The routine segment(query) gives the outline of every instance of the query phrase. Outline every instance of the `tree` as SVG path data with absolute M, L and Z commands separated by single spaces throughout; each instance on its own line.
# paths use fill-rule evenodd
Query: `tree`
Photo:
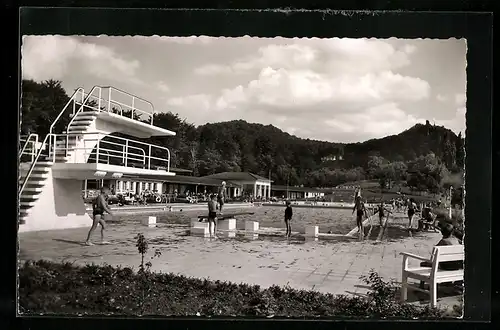
M 32 80 L 22 80 L 22 87 L 21 116 L 21 134 L 26 135 L 32 133 L 36 133 L 42 137 L 48 133 L 50 127 L 69 100 L 70 99 L 61 85 L 61 81 L 49 80 L 39 83 Z M 68 124 L 70 119 L 69 115 L 71 111 L 67 110 L 59 119 L 54 128 L 53 133 L 62 133 Z
M 367 171 L 369 176 L 372 177 L 376 178 L 377 174 L 378 173 L 379 173 L 381 169 L 387 162 L 383 157 L 379 156 L 369 156 L 367 166 Z
M 458 169 L 459 170 L 463 170 L 465 163 L 465 150 L 464 146 L 465 142 L 462 136 L 461 131 L 456 139 L 456 143 L 455 146 L 456 154 L 455 159 L 456 157 L 456 165 Z

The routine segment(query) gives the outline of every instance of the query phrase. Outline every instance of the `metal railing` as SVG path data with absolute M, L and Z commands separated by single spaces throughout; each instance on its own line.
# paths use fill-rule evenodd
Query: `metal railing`
M 33 134 L 29 134 L 27 138 L 25 140 L 21 135 L 20 138 L 20 142 L 24 142 L 23 146 L 20 151 L 18 155 L 19 160 L 21 161 L 21 157 L 26 154 L 32 156 L 31 157 L 31 162 L 33 162 L 35 158 L 38 142 L 38 134 L 32 133 Z M 27 150 L 30 150 L 26 153 L 25 152 L 28 146 L 28 145 L 32 146 Z M 31 140 L 34 139 L 33 141 Z
M 144 99 L 111 86 L 94 86 L 88 94 L 84 93 L 85 97 L 87 101 L 84 108 L 80 107 L 77 111 L 73 111 L 73 117 L 68 126 L 68 130 L 77 115 L 80 111 L 85 111 L 85 108 L 89 108 L 94 111 L 103 112 L 114 113 L 134 120 L 141 115 L 147 115 L 146 121 L 151 125 L 153 125 L 153 120 L 155 111 L 152 103 Z M 117 93 L 131 99 L 130 104 L 118 101 L 115 97 Z M 145 104 L 150 111 L 146 111 L 138 107 L 137 103 L 141 103 Z
M 101 160 L 108 159 L 107 164 L 115 163 L 120 166 L 130 167 L 140 165 L 143 169 L 155 170 L 159 167 L 164 167 L 166 171 L 170 171 L 170 161 L 171 155 L 168 148 L 160 146 L 116 136 L 102 134 L 102 133 L 69 133 L 65 134 L 54 135 L 55 142 L 50 154 L 54 160 L 57 153 L 70 157 L 65 163 L 82 163 L 84 158 L 88 162 L 102 163 Z M 75 139 L 75 147 L 61 147 L 57 145 L 57 141 L 64 141 L 67 146 L 71 138 Z M 82 144 L 78 147 L 78 141 L 81 139 Z M 90 143 L 90 146 L 85 144 Z
M 56 152 L 61 149 L 65 150 L 65 156 L 70 149 L 73 149 L 68 147 L 68 142 L 71 135 L 69 129 L 73 123 L 78 113 L 82 112 L 86 107 L 96 111 L 112 112 L 119 111 L 120 115 L 124 116 L 124 112 L 129 108 L 131 119 L 135 119 L 136 113 L 150 115 L 149 125 L 153 125 L 154 107 L 152 103 L 144 99 L 111 86 L 94 86 L 88 94 L 81 88 L 77 88 L 51 125 L 48 133 L 45 137 L 38 152 L 32 158 L 32 163 L 19 190 L 19 195 L 22 193 L 40 157 L 46 152 L 48 157 L 52 156 L 52 160 L 55 161 Z M 145 145 L 148 150 L 147 157 L 144 151 L 143 160 L 144 166 L 147 159 L 147 168 L 151 170 L 151 160 L 166 162 L 168 172 L 170 169 L 170 151 L 166 148 L 136 141 L 115 137 L 112 138 L 127 140 L 139 144 Z M 53 130 L 58 121 L 66 111 L 71 104 L 72 106 L 72 117 L 67 126 L 66 134 L 54 134 Z M 155 147 L 167 152 L 168 157 L 165 159 L 152 156 L 152 151 Z M 120 94 L 132 100 L 130 105 L 113 99 L 114 94 Z M 129 153 L 129 149 L 134 149 L 134 147 L 129 148 L 127 142 L 125 149 L 122 153 L 122 159 L 127 163 Z M 56 142 L 57 138 L 62 136 L 66 140 L 65 148 L 58 148 Z M 101 134 L 98 134 L 96 161 L 99 162 L 99 147 L 107 141 L 101 142 Z M 143 110 L 137 106 L 137 102 L 145 103 L 151 110 L 150 112 Z M 76 143 L 84 134 L 75 134 Z M 103 90 L 107 90 L 107 99 L 103 97 Z M 92 99 L 98 105 L 96 106 L 89 104 Z M 119 108 L 116 110 L 112 105 Z M 26 146 L 22 146 L 24 151 Z M 98 96 L 93 94 L 98 93 Z
M 84 88 L 77 88 L 61 111 L 51 125 L 49 129 L 49 133 L 45 137 L 27 173 L 19 190 L 19 196 L 21 195 L 40 157 L 48 147 L 48 152 L 47 156 L 50 156 L 50 150 L 55 147 L 55 138 L 56 134 L 52 133 L 55 126 L 59 120 L 71 104 L 73 104 L 73 111 L 75 111 L 77 97 L 82 97 L 82 102 L 77 112 L 81 111 L 88 99 L 88 97 L 85 97 Z M 54 159 L 55 157 L 55 151 L 54 153 Z

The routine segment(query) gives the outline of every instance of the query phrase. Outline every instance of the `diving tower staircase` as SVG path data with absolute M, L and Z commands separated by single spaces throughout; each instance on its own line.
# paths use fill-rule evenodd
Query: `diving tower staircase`
M 139 138 L 148 138 L 152 136 L 175 136 L 174 132 L 153 125 L 154 107 L 150 102 L 111 86 L 94 86 L 87 94 L 81 87 L 75 91 L 50 127 L 49 132 L 40 143 L 38 134 L 30 134 L 23 142 L 18 156 L 20 161 L 19 200 L 19 231 L 31 231 L 72 228 L 92 225 L 90 218 L 86 212 L 81 193 L 82 180 L 89 179 L 115 178 L 125 174 L 134 175 L 163 175 L 167 177 L 175 174 L 170 171 L 170 151 L 164 147 L 113 135 L 113 133 L 120 133 Z M 54 133 L 54 127 L 64 115 L 70 117 L 69 123 L 64 133 Z M 138 119 L 138 115 L 146 116 L 145 120 Z

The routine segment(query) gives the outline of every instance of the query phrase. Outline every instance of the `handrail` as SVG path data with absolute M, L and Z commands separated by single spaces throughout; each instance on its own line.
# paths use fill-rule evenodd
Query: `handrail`
M 67 108 L 71 103 L 73 100 L 74 102 L 74 98 L 79 91 L 81 91 L 84 95 L 84 89 L 80 87 L 78 88 L 77 88 L 61 111 L 51 125 L 49 130 L 49 134 L 52 134 L 52 131 L 55 125 L 58 121 Z M 83 103 L 85 103 L 84 100 Z
M 123 114 L 123 110 L 122 105 L 127 106 L 124 104 L 122 104 L 116 101 L 111 101 L 111 104 L 116 105 L 118 106 L 121 113 L 122 114 Z M 101 98 L 96 96 L 92 96 L 91 94 L 84 93 L 84 95 L 91 95 L 91 97 L 100 101 L 108 102 L 109 101 L 105 99 L 101 97 Z M 88 105 L 86 106 L 94 109 L 96 108 Z M 97 111 L 102 111 L 100 108 L 98 109 L 95 110 Z M 112 110 L 110 109 L 106 110 L 109 112 Z
M 82 102 L 82 103 L 79 108 L 74 114 L 67 126 L 66 133 L 69 133 L 69 129 L 71 125 L 77 116 L 79 112 L 81 112 L 90 97 L 94 91 L 99 86 L 94 86 L 89 93 Z M 84 91 L 83 93 L 85 94 Z
M 18 158 L 20 158 L 23 154 L 32 137 L 35 137 L 35 141 L 33 142 L 31 142 L 35 144 L 35 148 L 38 141 L 38 134 L 34 133 L 30 133 L 27 138 L 25 143 L 24 143 L 23 147 L 19 153 Z M 31 153 L 32 155 L 32 160 L 33 162 L 34 151 L 33 149 Z
M 34 168 L 39 158 L 43 151 L 49 137 L 53 136 L 55 134 L 50 133 L 46 135 L 41 145 L 43 145 L 42 146 L 39 151 L 38 151 L 34 161 L 32 163 L 29 169 L 19 190 L 19 196 L 20 196 L 25 187 Z
M 135 109 L 134 106 L 134 100 L 137 99 L 146 103 L 151 107 L 152 111 L 150 114 L 151 116 L 151 126 L 153 123 L 153 119 L 155 111 L 154 109 L 154 105 L 149 101 L 135 95 L 129 93 L 120 89 L 116 88 L 112 86 L 99 86 L 102 88 L 106 88 L 110 90 L 110 95 L 112 90 L 114 90 L 121 93 L 126 95 L 132 97 L 132 113 L 136 110 L 142 111 L 139 109 Z
M 127 166 L 127 160 L 139 161 L 146 166 L 146 158 L 148 159 L 147 168 L 151 170 L 151 160 L 156 160 L 166 162 L 166 166 L 168 171 L 170 170 L 170 166 L 171 154 L 169 149 L 165 147 L 157 145 L 129 139 L 117 136 L 108 135 L 100 133 L 86 132 L 82 133 L 53 134 L 55 141 L 57 142 L 59 137 L 64 137 L 67 143 L 70 138 L 91 135 L 90 139 L 83 138 L 84 141 L 89 142 L 96 142 L 96 144 L 91 147 L 58 147 L 56 142 L 52 152 L 55 157 L 56 152 L 55 147 L 59 150 L 65 150 L 66 152 L 76 150 L 89 150 L 92 152 L 84 152 L 85 159 L 95 154 L 97 157 L 101 150 L 122 154 L 122 159 L 124 159 L 125 166 Z M 156 157 L 152 155 L 152 148 L 156 148 L 167 153 L 165 158 Z M 107 149 L 105 144 L 109 145 L 122 146 L 122 150 Z M 137 150 L 139 152 L 129 152 L 130 149 Z M 112 139 L 110 141 L 104 140 L 104 138 Z M 147 156 L 145 149 L 148 148 Z M 122 141 L 124 142 L 111 141 L 114 140 Z M 110 155 L 111 157 L 115 157 L 114 155 Z
M 36 156 L 29 169 L 19 190 L 19 196 L 21 195 L 40 156 L 45 148 L 48 139 L 53 137 L 54 139 L 53 149 L 54 147 L 53 156 L 55 159 L 55 151 L 56 147 L 55 140 L 56 135 L 52 133 L 52 131 L 55 125 L 64 112 L 74 99 L 74 98 L 79 91 L 84 92 L 83 88 L 77 88 L 70 98 L 70 99 L 63 108 L 63 109 L 56 118 L 50 127 L 49 132 L 45 137 L 41 145 L 41 147 Z M 88 97 L 83 100 L 78 112 L 83 108 L 88 99 Z M 52 142 L 49 146 L 49 156 L 50 154 L 50 149 L 52 146 Z M 73 121 L 75 117 L 73 117 L 71 121 Z

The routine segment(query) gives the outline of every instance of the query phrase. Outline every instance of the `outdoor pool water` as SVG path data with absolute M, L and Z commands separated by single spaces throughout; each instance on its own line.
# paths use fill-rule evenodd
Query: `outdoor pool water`
M 334 234 L 346 234 L 355 227 L 355 218 L 350 209 L 304 208 L 293 208 L 292 230 L 295 231 L 303 232 L 306 225 L 318 225 L 320 232 L 326 233 L 329 231 Z M 227 209 L 224 213 L 229 214 L 243 212 L 254 212 L 254 215 L 245 215 L 237 216 L 237 229 L 243 230 L 245 220 L 258 221 L 260 227 L 284 228 L 284 211 L 285 207 L 267 206 L 236 209 Z M 180 224 L 190 225 L 188 224 L 199 215 L 204 215 L 208 212 L 191 210 L 189 211 L 177 212 L 151 213 L 146 211 L 140 213 L 126 214 L 119 214 L 114 216 L 114 220 L 121 221 L 131 221 L 138 222 L 145 216 L 153 215 L 157 217 L 157 223 Z

